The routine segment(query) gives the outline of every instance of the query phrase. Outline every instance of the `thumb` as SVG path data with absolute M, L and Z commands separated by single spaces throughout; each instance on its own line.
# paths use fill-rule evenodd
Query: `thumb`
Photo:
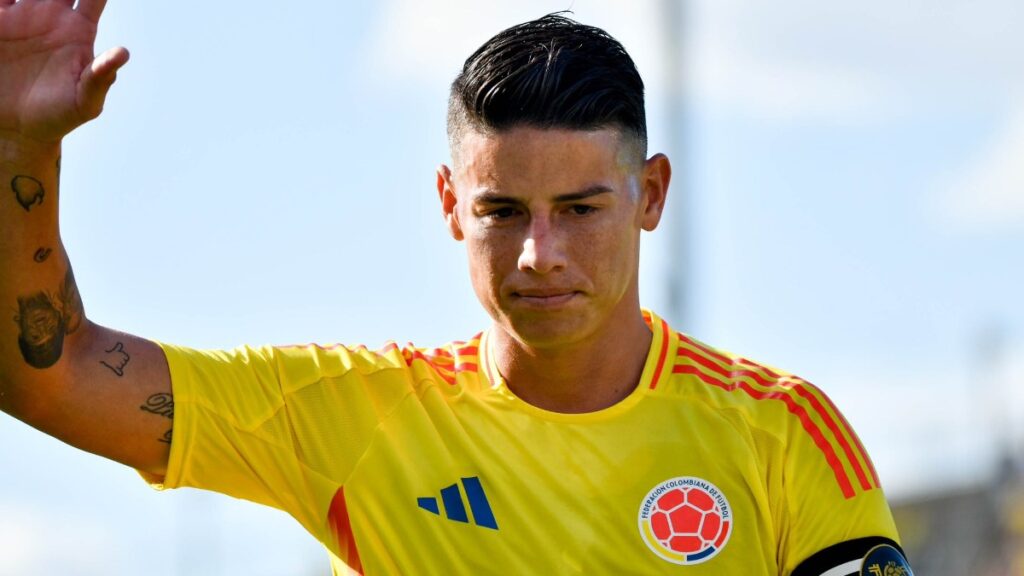
M 108 90 L 115 80 L 117 71 L 129 60 L 129 52 L 123 47 L 116 47 L 108 50 L 98 56 L 82 71 L 78 88 L 78 106 L 84 120 L 90 120 L 98 116 L 102 110 Z

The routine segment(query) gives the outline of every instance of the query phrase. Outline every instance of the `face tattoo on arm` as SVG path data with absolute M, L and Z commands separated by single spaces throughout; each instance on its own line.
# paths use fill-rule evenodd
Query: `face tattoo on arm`
M 77 330 L 80 325 L 83 314 L 83 307 L 72 270 L 68 268 L 64 281 L 56 296 L 41 291 L 29 296 L 18 298 L 19 311 L 15 319 L 20 328 L 18 340 L 19 348 L 26 363 L 35 368 L 44 369 L 54 365 L 62 356 L 64 336 Z

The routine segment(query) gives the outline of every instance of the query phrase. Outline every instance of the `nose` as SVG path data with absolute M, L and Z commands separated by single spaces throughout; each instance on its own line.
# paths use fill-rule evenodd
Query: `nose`
M 524 240 L 518 262 L 518 266 L 521 271 L 530 271 L 540 274 L 546 274 L 563 269 L 566 265 L 566 258 L 564 240 L 559 232 L 547 219 L 538 217 L 531 220 L 527 236 Z

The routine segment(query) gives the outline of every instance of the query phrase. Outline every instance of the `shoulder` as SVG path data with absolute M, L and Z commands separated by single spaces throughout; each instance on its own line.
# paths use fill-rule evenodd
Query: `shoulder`
M 663 393 L 691 399 L 704 405 L 709 409 L 730 415 L 739 424 L 774 438 L 792 457 L 819 460 L 837 473 L 845 492 L 851 491 L 843 468 L 849 468 L 859 480 L 872 481 L 874 474 L 863 446 L 841 411 L 821 388 L 791 373 L 706 344 L 686 334 L 675 333 L 675 353 L 671 363 L 671 376 L 665 384 Z
M 431 347 L 418 346 L 412 343 L 401 345 L 391 341 L 376 350 L 361 344 L 313 344 L 278 346 L 270 348 L 275 361 L 285 374 L 298 385 L 311 379 L 334 378 L 367 378 L 377 380 L 384 380 L 396 378 L 417 383 L 427 381 L 455 385 L 460 374 L 477 371 L 480 334 L 467 341 L 452 341 L 441 346 Z
M 242 346 L 231 349 L 205 350 L 160 343 L 166 355 L 174 381 L 223 381 L 227 379 L 257 380 L 287 396 L 311 385 L 328 382 L 359 381 L 380 383 L 389 382 L 415 385 L 434 382 L 454 386 L 462 375 L 477 372 L 480 334 L 467 341 L 453 341 L 438 347 L 424 347 L 409 343 L 401 345 L 391 341 L 374 350 L 363 344 L 320 343 L 250 346 Z
M 880 543 L 896 544 L 897 537 L 876 471 L 864 446 L 840 410 L 822 389 L 796 375 L 711 346 L 684 334 L 676 334 L 677 344 L 665 393 L 692 399 L 731 420 L 735 426 L 748 429 L 758 446 L 761 457 L 774 463 L 774 475 L 768 481 L 777 499 L 776 508 L 785 511 L 781 517 L 796 537 L 786 545 L 787 561 L 802 559 L 822 549 L 808 566 L 826 565 L 830 568 L 859 562 L 872 547 Z M 863 537 L 855 542 L 846 542 L 853 536 Z M 820 574 L 811 570 L 799 574 Z
M 812 414 L 834 418 L 834 405 L 821 389 L 794 374 L 705 343 L 687 334 L 674 333 L 671 345 L 674 350 L 669 368 L 671 376 L 664 387 L 663 393 L 693 398 L 715 409 L 740 411 L 752 426 L 781 434 L 794 423 L 799 424 Z

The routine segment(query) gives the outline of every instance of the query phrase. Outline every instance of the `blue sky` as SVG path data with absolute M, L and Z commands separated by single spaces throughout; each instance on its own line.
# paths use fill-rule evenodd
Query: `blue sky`
M 918 3 L 704 0 L 688 3 L 684 21 L 666 23 L 653 2 L 574 1 L 577 18 L 605 28 L 627 45 L 647 82 L 651 149 L 668 151 L 675 164 L 673 221 L 645 239 L 642 288 L 645 305 L 664 312 L 668 270 L 687 261 L 674 237 L 690 238 L 690 314 L 678 326 L 709 342 L 797 373 L 826 389 L 859 431 L 891 496 L 901 497 L 984 478 L 991 464 L 996 426 L 1005 417 L 1011 444 L 1019 447 L 1024 406 L 1024 308 L 1024 49 L 1017 33 L 1024 6 L 1011 0 Z M 133 53 L 100 118 L 65 141 L 61 225 L 89 316 L 104 324 L 156 339 L 200 347 L 317 341 L 438 343 L 471 335 L 487 324 L 466 279 L 464 254 L 443 229 L 433 184 L 434 167 L 448 158 L 443 129 L 447 85 L 472 49 L 505 26 L 568 6 L 565 2 L 526 1 L 488 5 L 462 0 L 434 3 L 395 0 L 357 5 L 317 0 L 299 5 L 109 2 L 98 45 L 125 44 Z M 125 468 L 78 452 L 0 415 L 0 576 L 54 574 L 325 574 L 325 556 L 294 522 L 274 511 L 195 491 L 156 494 Z M 668 34 L 678 35 L 683 51 L 685 124 L 672 125 L 665 70 Z

